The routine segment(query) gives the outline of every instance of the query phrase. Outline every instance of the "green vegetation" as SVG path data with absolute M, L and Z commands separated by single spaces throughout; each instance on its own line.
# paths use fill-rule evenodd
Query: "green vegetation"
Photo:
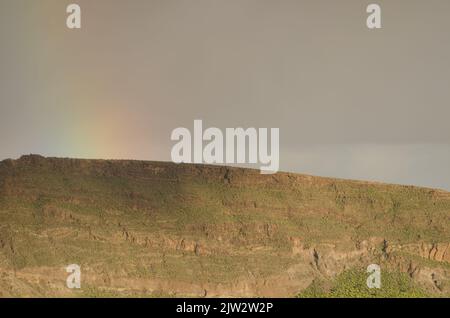
M 364 270 L 358 269 L 351 269 L 340 274 L 331 282 L 318 279 L 314 280 L 308 288 L 298 295 L 301 298 L 418 298 L 431 296 L 414 282 L 407 274 L 399 272 L 382 272 L 380 288 L 368 288 L 366 282 L 368 275 Z

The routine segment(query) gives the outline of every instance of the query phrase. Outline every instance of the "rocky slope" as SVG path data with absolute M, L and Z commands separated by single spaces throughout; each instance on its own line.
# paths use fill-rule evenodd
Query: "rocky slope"
M 450 193 L 432 189 L 333 179 L 286 173 L 262 176 L 257 170 L 201 165 L 179 165 L 159 162 L 58 159 L 31 155 L 0 162 L 0 296 L 191 296 L 195 297 L 236 296 L 296 296 L 317 280 L 330 281 L 345 271 L 357 268 L 364 269 L 371 263 L 380 264 L 382 272 L 402 273 L 429 296 L 450 296 Z M 66 268 L 69 264 L 80 264 L 82 273 L 82 289 L 66 288 Z

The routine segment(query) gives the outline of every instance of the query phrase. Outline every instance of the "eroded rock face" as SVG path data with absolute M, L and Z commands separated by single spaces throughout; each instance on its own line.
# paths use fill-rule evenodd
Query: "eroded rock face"
M 401 245 L 395 245 L 389 249 L 392 251 L 402 251 L 416 255 L 422 258 L 434 261 L 441 262 L 445 262 L 450 263 L 450 244 L 445 242 L 437 243 L 428 243 L 422 242 L 420 243 L 416 243 Z
M 427 249 L 429 250 L 428 254 L 428 258 L 432 260 L 435 260 L 441 262 L 450 262 L 450 243 L 437 243 L 435 244 L 431 244 L 431 248 L 429 244 L 423 244 L 423 249 L 425 253 L 424 253 L 420 256 L 425 257 L 426 257 L 426 253 Z
M 397 270 L 405 273 L 436 295 L 449 294 L 450 232 L 450 197 L 447 192 L 437 190 L 341 180 L 284 173 L 263 176 L 256 170 L 200 165 L 180 165 L 156 162 L 59 159 L 37 156 L 26 156 L 20 159 L 0 162 L 0 296 L 104 295 L 108 296 L 145 295 L 161 296 L 174 295 L 202 297 L 229 296 L 242 297 L 279 296 L 290 297 L 309 286 L 314 279 L 331 279 L 343 271 L 353 268 L 365 268 L 374 262 L 384 269 Z M 65 285 L 67 274 L 64 268 L 74 262 L 82 267 L 84 290 L 69 290 Z

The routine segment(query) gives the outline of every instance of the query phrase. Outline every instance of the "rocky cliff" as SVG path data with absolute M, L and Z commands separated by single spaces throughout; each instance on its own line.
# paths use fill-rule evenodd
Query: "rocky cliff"
M 0 296 L 151 296 L 188 296 L 199 297 L 230 296 L 295 296 L 310 288 L 316 281 L 332 282 L 348 271 L 365 269 L 369 264 L 377 263 L 385 273 L 403 275 L 426 295 L 450 296 L 450 193 L 432 189 L 315 177 L 288 173 L 262 175 L 256 170 L 215 166 L 174 164 L 161 162 L 60 159 L 31 155 L 0 162 Z M 66 285 L 66 267 L 69 263 L 81 265 L 82 289 L 69 289 Z

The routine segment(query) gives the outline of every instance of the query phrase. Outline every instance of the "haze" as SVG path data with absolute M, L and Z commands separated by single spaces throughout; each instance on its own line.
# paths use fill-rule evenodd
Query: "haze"
M 450 50 L 448 13 L 450 6 L 449 0 L 420 1 L 406 0 L 386 1 L 212 0 L 116 1 L 1 0 L 0 9 L 0 159 L 13 158 L 30 153 L 61 157 L 160 160 L 170 161 L 171 131 L 178 127 L 192 127 L 194 119 L 202 119 L 205 125 L 217 127 L 280 127 L 280 169 L 308 174 L 416 185 L 450 189 L 450 107 Z M 382 11 L 382 30 L 368 30 L 365 24 L 367 5 L 373 2 L 380 4 Z M 66 29 L 66 6 L 73 1 L 82 8 L 82 30 Z

